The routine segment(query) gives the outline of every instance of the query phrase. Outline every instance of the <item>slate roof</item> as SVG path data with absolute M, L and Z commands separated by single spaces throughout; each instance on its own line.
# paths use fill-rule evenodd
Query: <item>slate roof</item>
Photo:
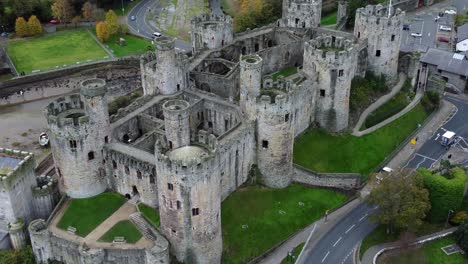
M 468 39 L 468 23 L 457 28 L 457 42 L 460 42 L 466 39 Z
M 426 63 L 433 65 L 436 65 L 438 70 L 440 70 L 451 73 L 466 76 L 468 76 L 468 61 L 463 54 L 454 53 L 437 49 L 431 48 L 424 55 L 420 60 L 421 62 Z

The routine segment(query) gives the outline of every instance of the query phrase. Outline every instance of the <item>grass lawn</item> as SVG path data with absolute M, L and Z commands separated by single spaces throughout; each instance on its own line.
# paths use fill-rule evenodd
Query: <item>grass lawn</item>
M 451 255 L 447 255 L 440 249 L 443 247 L 448 245 L 455 244 L 455 240 L 453 236 L 450 236 L 433 241 L 429 242 L 425 244 L 420 247 L 392 253 L 385 255 L 379 258 L 378 264 L 390 264 L 394 263 L 403 264 L 411 264 L 415 263 L 428 264 L 467 264 L 468 260 L 465 256 L 460 253 L 455 253 Z
M 295 263 L 295 261 L 299 255 L 301 251 L 305 244 L 306 243 L 302 243 L 295 247 L 292 253 L 293 259 L 288 259 L 288 257 L 284 258 L 281 264 L 287 264 L 291 263 L 291 264 Z
M 15 66 L 18 72 L 24 71 L 25 73 L 29 73 L 34 70 L 43 70 L 58 66 L 68 65 L 93 59 L 102 59 L 108 55 L 85 30 L 70 30 L 46 35 L 38 38 L 27 40 L 9 42 L 7 46 L 7 51 Z
M 223 253 L 223 263 L 245 263 L 254 258 L 319 218 L 328 210 L 336 208 L 343 204 L 348 198 L 345 194 L 326 189 L 312 188 L 297 184 L 293 184 L 284 189 L 272 189 L 259 186 L 251 186 L 239 189 L 228 197 L 222 204 Z
M 397 233 L 391 234 L 387 234 L 386 230 L 386 226 L 380 225 L 365 237 L 362 242 L 360 249 L 359 256 L 361 260 L 366 250 L 373 246 L 383 243 L 391 242 L 396 240 L 400 237 Z
M 337 23 L 337 16 L 336 12 L 334 12 L 330 14 L 321 18 L 321 20 L 320 25 L 324 26 L 325 25 L 332 25 Z
M 365 177 L 377 166 L 417 128 L 418 123 L 422 123 L 427 118 L 428 114 L 420 104 L 419 104 L 404 116 L 370 134 L 360 137 L 356 137 L 349 134 L 343 135 L 331 135 L 321 130 L 310 130 L 296 140 L 294 148 L 294 162 L 300 165 L 318 172 L 337 172 L 360 173 Z
M 100 241 L 107 242 L 111 242 L 113 241 L 115 237 L 124 237 L 127 243 L 133 244 L 137 242 L 142 236 L 142 235 L 136 227 L 131 221 L 127 220 L 124 220 L 117 223 L 102 236 L 99 240 Z
M 298 68 L 293 66 L 292 66 L 280 70 L 276 72 L 271 75 L 273 79 L 274 80 L 276 80 L 281 74 L 281 76 L 286 77 L 296 74 L 298 72 Z
M 56 226 L 66 231 L 69 226 L 75 227 L 77 235 L 84 237 L 87 235 L 125 203 L 125 198 L 121 195 L 116 193 L 106 192 L 90 198 L 80 199 L 72 199 L 70 205 Z
M 154 47 L 149 40 L 144 39 L 128 34 L 123 36 L 116 34 L 109 38 L 109 40 L 104 44 L 109 46 L 109 49 L 113 50 L 115 56 L 120 57 L 125 56 L 145 53 L 148 49 L 148 47 L 154 50 Z M 123 46 L 118 45 L 117 42 L 121 37 L 126 40 L 127 45 Z
M 158 227 L 160 226 L 160 217 L 157 211 L 153 208 L 145 204 L 141 203 L 137 205 L 140 211 L 143 215 L 153 226 Z

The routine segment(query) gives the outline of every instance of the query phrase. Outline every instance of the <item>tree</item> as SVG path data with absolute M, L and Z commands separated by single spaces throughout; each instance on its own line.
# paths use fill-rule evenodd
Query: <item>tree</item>
M 463 221 L 454 233 L 457 243 L 466 253 L 468 249 L 468 220 L 464 220 L 466 221 Z
M 364 7 L 368 4 L 369 4 L 369 0 L 349 0 L 348 3 L 347 14 L 347 18 L 346 27 L 349 28 L 354 28 L 356 10 L 359 8 Z
M 68 22 L 73 16 L 73 8 L 71 4 L 70 0 L 55 0 L 51 7 L 52 12 L 53 16 L 61 22 Z
M 108 30 L 110 35 L 113 35 L 117 33 L 119 29 L 120 25 L 118 21 L 118 17 L 117 16 L 113 10 L 109 10 L 106 14 L 105 19 L 105 23 L 107 24 Z
M 379 223 L 387 226 L 387 231 L 392 233 L 397 230 L 408 230 L 413 232 L 417 230 L 422 223 L 430 207 L 428 190 L 424 188 L 422 176 L 418 174 L 412 176 L 406 173 L 392 173 L 384 176 L 380 183 L 374 188 L 366 199 L 368 203 L 378 205 L 379 209 L 373 217 L 373 220 Z
M 32 248 L 29 246 L 21 250 L 0 250 L 0 264 L 35 264 L 34 254 L 33 253 Z
M 27 23 L 29 28 L 29 33 L 32 35 L 37 35 L 42 34 L 43 30 L 42 26 L 38 18 L 34 15 L 30 17 L 29 18 Z
M 94 14 L 94 10 L 96 10 L 96 5 L 91 4 L 88 0 L 87 2 L 84 3 L 82 9 L 82 15 L 84 19 L 89 21 L 95 19 Z
M 98 22 L 96 26 L 96 33 L 98 38 L 101 42 L 105 42 L 109 39 L 110 35 L 108 27 L 106 23 L 101 21 L 102 22 Z
M 28 25 L 26 21 L 23 17 L 18 17 L 16 20 L 15 27 L 15 31 L 18 36 L 23 37 L 27 36 L 30 34 Z
M 81 17 L 79 16 L 75 16 L 71 21 L 71 22 L 76 28 L 78 25 L 81 21 Z

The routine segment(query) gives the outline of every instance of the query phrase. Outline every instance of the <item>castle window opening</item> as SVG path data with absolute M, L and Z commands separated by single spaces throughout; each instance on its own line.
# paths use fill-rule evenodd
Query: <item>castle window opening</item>
M 142 179 L 142 175 L 141 171 L 137 170 L 137 177 L 138 179 Z
M 180 91 L 180 84 L 177 84 L 177 91 Z
M 302 28 L 305 28 L 306 24 L 305 22 L 302 22 Z
M 176 201 L 177 209 L 181 209 L 181 202 L 178 200 Z
M 296 25 L 299 24 L 299 19 L 297 18 L 296 17 L 295 22 Z
M 108 143 L 108 136 L 105 136 L 104 139 L 105 143 Z
M 192 216 L 196 216 L 199 215 L 199 208 L 192 208 Z
M 88 153 L 88 160 L 93 160 L 95 157 L 94 152 L 92 151 Z
M 171 210 L 173 208 L 172 201 L 171 199 L 169 202 L 169 206 Z
M 391 41 L 394 41 L 395 39 L 395 35 L 393 33 L 391 36 Z
M 259 51 L 259 44 L 257 43 L 255 43 L 254 48 L 255 52 Z
M 208 123 L 208 127 L 211 128 L 213 128 L 213 124 L 210 120 Z
M 126 193 L 128 194 L 125 194 L 125 198 L 127 199 L 131 199 L 131 198 L 130 194 Z
M 117 164 L 115 160 L 112 160 L 112 163 L 113 169 L 117 169 Z
M 172 183 L 168 183 L 167 186 L 168 186 L 168 190 L 174 191 L 173 190 L 173 184 Z
M 381 50 L 376 50 L 376 57 L 380 57 L 381 53 Z
M 263 140 L 262 143 L 262 148 L 267 149 L 268 148 L 269 142 L 267 140 Z
M 172 149 L 173 148 L 173 144 L 172 141 L 169 141 L 169 148 Z
M 360 38 L 360 32 L 358 32 L 358 36 L 356 37 Z
M 324 89 L 320 89 L 320 96 L 323 97 L 325 96 L 325 90 Z
M 228 129 L 229 120 L 225 120 L 227 119 L 223 120 L 225 121 L 225 131 L 229 130 Z
M 176 230 L 175 229 L 171 229 L 171 230 L 174 236 L 176 234 Z
M 72 150 L 73 150 L 77 148 L 77 144 L 76 140 L 71 140 L 69 141 L 70 147 Z
M 342 77 L 344 74 L 344 70 L 339 70 L 338 75 L 340 77 Z
M 129 167 L 127 166 L 125 166 L 125 173 L 128 174 L 130 173 Z
M 150 180 L 150 184 L 154 184 L 155 183 L 155 179 L 153 174 L 152 173 L 149 177 Z
M 273 46 L 273 42 L 270 38 L 270 40 L 268 40 L 267 45 L 268 47 L 272 47 Z
M 128 134 L 124 134 L 122 139 L 124 143 L 129 143 L 130 142 L 130 138 Z
M 288 122 L 289 120 L 289 113 L 285 114 L 285 122 Z
M 132 187 L 132 192 L 134 196 L 139 194 L 139 192 L 136 186 L 134 184 Z

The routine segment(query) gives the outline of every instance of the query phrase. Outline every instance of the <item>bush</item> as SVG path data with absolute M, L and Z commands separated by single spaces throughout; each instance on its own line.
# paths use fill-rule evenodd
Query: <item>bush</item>
M 464 220 L 468 218 L 468 212 L 464 211 L 459 211 L 461 212 L 457 212 L 450 220 L 450 223 L 454 225 L 460 225 Z
M 466 253 L 468 249 L 468 220 L 466 220 L 462 222 L 458 228 L 454 233 L 457 243 Z
M 375 95 L 380 94 L 387 92 L 389 88 L 386 84 L 385 78 L 383 75 L 377 76 L 371 72 L 367 72 L 364 78 L 360 77 L 355 77 L 352 81 L 351 88 L 350 103 L 350 107 L 351 111 L 357 110 L 361 107 L 364 107 L 370 104 L 372 99 Z
M 438 108 L 440 104 L 440 94 L 435 91 L 427 91 L 422 99 L 421 103 L 427 112 L 431 112 Z
M 453 179 L 449 179 L 438 174 L 433 173 L 425 168 L 422 168 L 417 171 L 424 176 L 424 183 L 430 193 L 431 209 L 428 216 L 428 220 L 434 223 L 439 223 L 444 222 L 450 210 L 456 211 L 460 209 L 463 201 L 466 179 L 465 171 L 460 168 L 454 168 L 452 171 Z

